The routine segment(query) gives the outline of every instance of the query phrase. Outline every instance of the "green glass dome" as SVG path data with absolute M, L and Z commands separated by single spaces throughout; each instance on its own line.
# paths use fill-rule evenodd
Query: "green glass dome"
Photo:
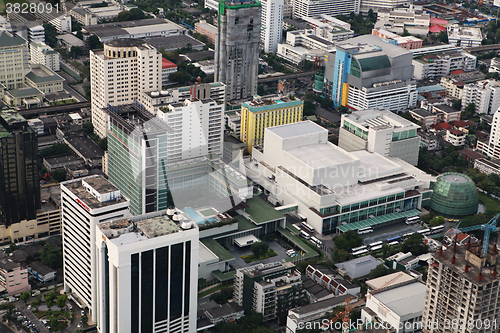
M 433 189 L 430 206 L 435 211 L 444 215 L 461 216 L 474 214 L 477 212 L 479 199 L 478 198 L 477 188 L 472 180 L 466 175 L 458 173 L 444 173 L 438 177 Z

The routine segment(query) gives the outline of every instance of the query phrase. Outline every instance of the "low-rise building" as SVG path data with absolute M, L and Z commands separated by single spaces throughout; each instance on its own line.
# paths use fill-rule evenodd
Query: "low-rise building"
M 441 121 L 448 123 L 453 121 L 457 121 L 460 120 L 461 112 L 461 111 L 449 106 L 445 104 L 440 104 L 436 105 L 433 105 L 428 111 L 438 114 L 438 120 Z
M 28 124 L 37 134 L 38 135 L 43 135 L 44 133 L 44 124 L 40 119 L 36 118 L 34 119 L 30 119 L 28 120 Z
M 413 59 L 413 64 L 415 68 L 414 76 L 417 80 L 432 79 L 449 75 L 452 72 L 456 70 L 462 70 L 466 72 L 475 70 L 476 66 L 477 57 L 466 52 L 447 51 L 442 53 L 423 55 Z
M 447 27 L 448 40 L 450 44 L 454 44 L 458 46 L 465 47 L 471 47 L 480 46 L 483 39 L 482 33 L 480 28 L 474 27 L 467 27 L 461 26 L 457 24 L 452 24 Z
M 169 81 L 169 75 L 173 73 L 177 72 L 177 65 L 174 63 L 164 58 L 162 58 L 162 86 L 168 85 Z
M 68 155 L 43 158 L 43 164 L 47 169 L 48 172 L 51 172 L 57 169 L 63 169 L 67 167 L 84 165 L 83 164 L 83 160 L 78 158 L 75 155 L 72 154 Z
M 31 277 L 42 283 L 46 283 L 55 280 L 57 272 L 56 270 L 51 268 L 39 261 L 36 261 L 30 264 L 29 264 L 27 268 L 30 276 Z
M 496 174 L 500 176 L 500 160 L 495 159 L 491 161 L 485 158 L 480 158 L 482 159 L 476 159 L 474 162 L 474 168 L 479 170 L 481 172 L 488 175 L 491 174 Z
M 28 281 L 28 272 L 27 268 L 23 268 L 20 264 L 9 260 L 5 260 L 0 263 L 0 286 L 3 287 L 8 295 L 12 295 L 21 293 L 32 289 Z
M 417 12 L 415 7 L 412 6 L 408 8 L 395 8 L 388 12 L 382 11 L 377 13 L 377 21 L 375 25 L 375 29 L 384 29 L 397 34 L 403 34 L 406 29 L 410 34 L 425 37 L 429 33 L 430 15 Z
M 244 309 L 234 302 L 230 302 L 211 309 L 207 309 L 205 312 L 206 317 L 212 324 L 216 324 L 220 322 L 228 322 L 237 320 L 244 316 Z
M 215 39 L 217 31 L 217 27 L 214 26 L 206 22 L 206 20 L 202 20 L 196 23 L 195 24 L 195 33 L 201 34 L 202 35 L 207 36 L 207 41 L 211 44 L 215 44 Z
M 201 70 L 207 75 L 209 75 L 214 74 L 215 70 L 215 61 L 213 60 L 203 60 L 192 64 Z
M 466 133 L 454 128 L 452 129 L 447 130 L 446 135 L 444 139 L 448 142 L 452 144 L 454 146 L 463 146 L 465 143 Z
M 74 134 L 63 138 L 64 142 L 72 149 L 77 156 L 84 160 L 85 164 L 91 167 L 97 167 L 102 165 L 102 159 L 104 152 L 96 143 L 85 135 L 81 134 Z
M 436 124 L 438 118 L 437 114 L 434 114 L 422 109 L 413 109 L 415 110 L 410 110 L 409 112 L 413 118 L 420 122 L 420 125 L 425 128 L 434 124 Z
M 413 36 L 409 36 L 403 37 L 399 35 L 393 33 L 384 29 L 372 29 L 372 34 L 381 38 L 389 42 L 399 46 L 406 49 L 410 50 L 422 48 L 423 40 Z
M 421 146 L 426 147 L 428 151 L 430 151 L 437 150 L 440 146 L 439 142 L 439 138 L 436 134 L 436 133 L 429 131 L 419 131 L 419 135 L 421 139 Z
M 350 279 L 361 279 L 365 278 L 369 275 L 371 271 L 381 264 L 384 263 L 370 255 L 368 255 L 343 262 L 335 264 L 338 270 L 341 275 Z
M 27 109 L 32 108 L 41 107 L 42 103 L 44 99 L 44 93 L 35 87 L 26 87 L 22 88 L 18 88 L 6 91 L 5 92 L 3 98 L 6 104 L 12 106 L 23 106 L 27 108 Z
M 458 71 L 454 71 L 448 76 L 441 78 L 440 83 L 446 90 L 446 96 L 452 99 L 457 100 L 462 99 L 464 86 L 467 84 L 475 83 L 476 82 L 485 79 L 485 74 L 479 71 L 468 72 Z
M 64 90 L 63 86 L 64 78 L 54 72 L 50 69 L 46 67 L 42 64 L 32 64 L 31 71 L 25 77 L 27 85 L 31 87 L 35 88 L 42 92 L 44 95 L 49 94 L 56 93 L 60 92 Z
M 60 71 L 60 54 L 54 50 L 49 46 L 42 42 L 34 42 L 30 43 L 30 47 L 31 63 L 34 64 L 41 64 L 53 71 Z
M 323 265 L 309 265 L 306 269 L 306 274 L 310 279 L 314 281 L 318 284 L 333 292 L 334 295 L 342 295 L 344 294 L 357 295 L 361 290 L 359 286 L 343 279 L 335 276 L 335 273 L 329 268 Z
M 70 51 L 72 47 L 77 47 L 84 48 L 86 43 L 74 35 L 70 33 L 67 34 L 59 35 L 55 38 L 57 38 L 58 45 L 59 45 L 65 48 L 69 51 Z
M 415 256 L 410 252 L 407 253 L 399 252 L 387 258 L 386 262 L 387 261 L 389 268 L 406 271 L 410 270 L 418 266 L 419 259 Z

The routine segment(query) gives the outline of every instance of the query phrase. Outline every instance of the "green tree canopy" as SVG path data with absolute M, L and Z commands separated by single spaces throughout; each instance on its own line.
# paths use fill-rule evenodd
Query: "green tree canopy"
M 26 305 L 29 300 L 30 300 L 31 296 L 29 291 L 28 291 L 21 293 L 20 299 L 24 301 Z
M 348 252 L 350 252 L 352 248 L 354 248 L 358 247 L 362 245 L 363 241 L 355 231 L 351 230 L 343 234 L 335 237 L 333 239 L 335 246 L 336 249 L 342 249 Z
M 374 279 L 389 274 L 390 270 L 383 264 L 381 264 L 377 266 L 377 267 L 370 271 L 369 278 L 370 279 Z
M 51 177 L 55 180 L 59 182 L 62 182 L 66 180 L 66 171 L 64 170 L 56 170 L 52 173 Z
M 50 267 L 55 269 L 63 267 L 62 266 L 62 252 L 55 246 L 51 244 L 45 244 L 41 251 L 40 252 L 40 259 L 45 265 L 50 266 Z
M 63 143 L 56 143 L 51 146 L 42 150 L 40 153 L 40 157 L 43 158 L 57 156 L 66 155 L 71 153 L 72 151 L 70 147 L 67 144 Z
M 424 254 L 428 252 L 428 246 L 424 244 L 423 240 L 424 236 L 420 234 L 416 233 L 409 237 L 403 242 L 402 247 L 402 252 L 406 253 L 407 252 L 411 252 L 413 255 L 418 256 L 422 254 Z
M 62 309 L 65 306 L 68 299 L 68 296 L 65 294 L 63 294 L 57 297 L 56 305 L 60 308 Z
M 259 257 L 263 255 L 267 252 L 269 248 L 269 244 L 266 242 L 256 242 L 251 245 L 251 250 L 254 255 Z

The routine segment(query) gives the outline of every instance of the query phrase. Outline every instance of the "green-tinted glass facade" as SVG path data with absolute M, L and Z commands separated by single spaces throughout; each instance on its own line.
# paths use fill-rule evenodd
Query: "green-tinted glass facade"
M 343 128 L 353 133 L 357 136 L 365 140 L 367 140 L 368 136 L 368 131 L 364 130 L 361 128 L 345 120 L 344 121 Z
M 461 216 L 474 214 L 477 212 L 479 199 L 478 198 L 477 188 L 472 180 L 466 175 L 458 173 L 446 173 L 439 176 L 433 188 L 431 199 L 430 207 L 437 212 L 449 216 Z
M 9 110 L 0 112 L 0 223 L 7 226 L 25 220 L 36 219 L 36 210 L 40 208 L 40 187 L 37 163 L 38 152 L 37 135 L 29 126 L 27 122 L 17 111 Z

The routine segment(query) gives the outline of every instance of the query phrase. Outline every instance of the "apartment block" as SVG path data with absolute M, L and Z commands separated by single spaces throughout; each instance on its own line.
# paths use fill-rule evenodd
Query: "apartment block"
M 383 39 L 392 44 L 394 44 L 409 50 L 418 49 L 422 47 L 423 41 L 418 38 L 413 36 L 409 36 L 403 37 L 386 30 L 382 29 L 372 29 L 372 34 Z
M 31 290 L 31 286 L 28 281 L 28 269 L 25 267 L 21 267 L 21 265 L 10 260 L 5 260 L 0 263 L 0 286 L 4 288 L 8 295 L 12 295 L 19 294 L 23 292 Z
M 236 271 L 234 288 L 234 298 L 237 303 L 244 308 L 246 312 L 253 310 L 263 315 L 264 321 L 267 321 L 279 318 L 285 319 L 288 310 L 298 306 L 305 296 L 300 272 L 295 269 L 295 265 L 289 262 L 275 262 L 277 263 L 259 264 L 239 269 Z
M 397 8 L 406 7 L 410 6 L 411 2 L 407 0 L 361 0 L 360 12 L 367 15 L 370 9 L 375 13 L 384 12 L 388 12 Z
M 395 8 L 389 11 L 381 11 L 377 12 L 377 21 L 375 25 L 375 29 L 384 29 L 397 34 L 402 35 L 405 30 L 415 36 L 425 37 L 429 34 L 430 14 L 424 13 L 413 6 L 409 6 L 408 8 Z
M 228 1 L 221 1 L 219 4 L 219 22 L 215 46 L 215 82 L 223 82 L 226 86 L 227 100 L 243 99 L 255 95 L 257 91 L 257 87 L 261 25 L 261 3 L 254 0 L 244 0 L 236 5 L 232 2 Z
M 129 104 L 139 99 L 141 93 L 149 91 L 160 91 L 162 83 L 162 61 L 161 54 L 153 47 L 147 44 L 144 40 L 128 38 L 112 40 L 104 43 L 104 50 L 90 51 L 92 108 L 92 121 L 96 133 L 101 138 L 106 137 L 109 124 L 105 113 L 101 110 L 109 105 L 113 106 Z
M 361 0 L 350 1 L 342 0 L 296 0 L 292 1 L 293 9 L 293 18 L 312 17 L 316 17 L 322 15 L 322 14 L 330 16 L 335 17 L 339 15 L 349 15 L 353 12 L 357 14 L 359 13 Z
M 31 64 L 41 64 L 53 71 L 60 71 L 60 54 L 52 49 L 51 47 L 42 42 L 32 42 L 30 46 Z
M 45 23 L 51 24 L 54 28 L 55 27 L 58 33 L 71 33 L 72 29 L 71 20 L 71 16 L 62 14 L 61 12 L 56 12 L 55 8 L 51 11 L 44 10 L 26 11 L 19 11 L 21 12 L 12 11 L 6 15 L 10 21 L 17 22 L 32 22 L 37 20 L 41 20 Z
M 217 154 L 222 155 L 223 151 L 223 138 L 224 124 L 223 117 L 226 106 L 211 99 L 204 99 L 202 100 L 186 100 L 181 103 L 173 103 L 161 108 L 157 116 L 165 122 L 173 130 L 173 134 L 169 138 L 169 152 L 168 161 L 171 162 L 204 156 L 208 154 Z
M 491 158 L 496 159 L 500 159 L 500 133 L 499 129 L 500 123 L 500 110 L 497 110 L 493 115 L 493 119 L 491 123 L 491 129 L 489 139 L 486 141 L 477 141 L 477 150 L 481 152 Z
M 331 52 L 328 56 L 325 66 L 324 86 L 323 90 L 325 94 L 331 95 L 334 106 L 346 106 L 354 110 L 377 109 L 383 109 L 396 112 L 414 108 L 417 102 L 416 82 L 414 78 L 412 60 L 413 56 L 412 52 L 386 42 L 374 35 L 365 35 L 337 43 L 335 52 Z
M 215 40 L 217 32 L 217 27 L 213 25 L 206 22 L 206 20 L 202 20 L 196 23 L 195 24 L 195 33 L 198 33 L 202 35 L 207 36 L 207 41 L 211 44 L 215 44 Z
M 169 78 L 170 74 L 177 72 L 177 65 L 174 63 L 164 58 L 162 58 L 162 86 L 166 86 L 169 82 Z
M 263 0 L 261 3 L 261 23 L 264 27 L 261 31 L 261 40 L 263 43 L 265 53 L 277 53 L 278 45 L 282 40 L 283 27 L 284 7 L 284 0 Z
M 61 183 L 63 238 L 64 290 L 73 294 L 71 295 L 81 306 L 89 309 L 92 320 L 97 322 L 97 304 L 99 297 L 97 291 L 97 276 L 98 255 L 95 251 L 96 235 L 96 224 L 113 219 L 125 218 L 129 216 L 129 200 L 122 196 L 121 191 L 102 176 L 91 176 Z
M 3 66 L 4 70 L 0 76 L 0 84 L 3 84 L 8 90 L 24 87 L 24 77 L 30 72 L 30 54 L 27 41 L 21 37 L 16 35 L 12 35 L 6 32 L 2 32 L 0 35 L 0 66 Z
M 500 309 L 498 305 L 500 301 L 498 290 L 500 285 L 500 278 L 497 274 L 496 265 L 498 261 L 498 255 L 496 247 L 489 247 L 485 258 L 481 256 L 482 248 L 478 241 L 464 246 L 451 245 L 445 250 L 441 249 L 433 253 L 428 270 L 423 316 L 423 332 L 429 333 L 457 331 L 450 323 L 471 323 L 471 325 L 465 325 L 460 331 L 468 333 L 486 333 L 498 331 L 498 319 L 500 315 Z
M 481 114 L 493 114 L 500 108 L 500 82 L 490 79 L 482 81 L 465 85 L 464 88 L 462 98 L 462 110 L 466 108 L 472 102 L 475 106 L 475 112 Z
M 463 99 L 463 93 L 465 85 L 477 82 L 486 78 L 486 75 L 479 71 L 476 71 L 463 73 L 463 71 L 457 71 L 457 72 L 445 77 L 442 77 L 439 84 L 446 88 L 446 96 L 455 100 Z
M 1 177 L 0 188 L 0 220 L 3 225 L 7 227 L 24 220 L 36 220 L 36 210 L 41 208 L 39 175 L 38 166 L 38 155 L 37 134 L 33 131 L 24 117 L 14 110 L 1 110 L 0 115 L 0 173 Z
M 421 127 L 412 122 L 401 117 L 389 111 L 371 110 L 365 110 L 363 111 L 356 111 L 350 114 L 343 114 L 341 120 L 341 126 L 339 136 L 339 147 L 348 151 L 354 151 L 363 149 L 369 152 L 375 152 L 385 156 L 398 157 L 407 162 L 413 165 L 417 165 L 420 142 L 420 138 L 417 134 L 417 130 Z
M 241 115 L 241 119 L 240 140 L 246 144 L 248 152 L 252 152 L 252 147 L 256 145 L 261 145 L 264 141 L 264 130 L 268 127 L 277 126 L 301 121 L 303 113 L 303 101 L 279 95 L 272 95 L 263 97 L 255 96 L 253 100 L 242 104 Z
M 447 25 L 447 31 L 449 43 L 455 45 L 463 47 L 471 47 L 480 46 L 483 39 L 482 33 L 480 28 L 474 27 L 464 27 L 457 24 Z
M 178 333 L 189 332 L 196 332 L 197 311 L 199 231 L 193 220 L 186 214 L 178 210 L 168 210 L 126 219 L 116 219 L 97 224 L 95 251 L 98 257 L 96 270 L 98 279 L 96 287 L 99 297 L 97 303 L 97 328 L 100 333 L 121 332 L 125 333 L 138 332 Z
M 45 43 L 45 30 L 43 26 L 43 21 L 38 20 L 36 21 L 14 22 L 10 21 L 10 30 L 12 33 L 21 37 L 28 41 L 30 43 L 36 42 L 40 42 Z
M 419 56 L 412 61 L 415 68 L 415 77 L 417 80 L 432 79 L 449 75 L 454 71 L 458 71 L 459 70 L 468 72 L 476 70 L 476 65 L 477 57 L 467 52 L 448 51 L 436 54 L 430 54 Z

